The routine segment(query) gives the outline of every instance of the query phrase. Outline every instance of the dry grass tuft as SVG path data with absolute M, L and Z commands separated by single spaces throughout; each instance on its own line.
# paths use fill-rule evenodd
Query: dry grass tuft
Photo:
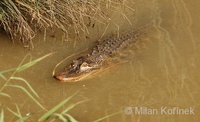
M 79 35 L 81 32 L 88 33 L 87 27 L 88 25 L 88 21 L 96 20 L 94 21 L 103 20 L 109 20 L 109 18 L 106 14 L 106 10 L 110 5 L 111 2 L 117 2 L 114 0 L 0 0 L 0 25 L 10 36 L 12 40 L 19 40 L 24 46 L 31 47 L 33 46 L 32 41 L 35 35 L 35 28 L 37 28 L 46 30 L 48 28 L 56 27 L 62 30 L 67 36 L 70 28 L 74 30 L 75 34 Z M 87 19 L 87 24 L 86 22 Z

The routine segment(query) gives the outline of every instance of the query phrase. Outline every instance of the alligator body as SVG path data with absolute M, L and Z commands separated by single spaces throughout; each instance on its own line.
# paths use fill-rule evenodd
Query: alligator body
M 130 44 L 135 42 L 140 39 L 139 38 L 147 33 L 149 29 L 149 25 L 142 27 L 131 31 L 131 32 L 121 34 L 120 36 L 111 36 L 107 38 L 100 39 L 98 42 L 98 43 L 89 54 L 80 57 L 75 60 L 69 65 L 61 72 L 54 75 L 55 78 L 61 81 L 66 82 L 74 82 L 79 81 L 79 80 L 82 76 L 100 68 L 104 63 L 107 57 L 113 56 L 113 55 L 122 50 Z

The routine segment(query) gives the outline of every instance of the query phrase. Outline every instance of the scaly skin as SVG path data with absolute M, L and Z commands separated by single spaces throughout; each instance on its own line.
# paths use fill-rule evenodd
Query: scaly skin
M 147 33 L 147 30 L 149 30 L 149 25 L 127 33 L 120 34 L 122 35 L 118 36 L 120 37 L 114 36 L 108 38 L 100 39 L 102 40 L 98 41 L 98 45 L 93 48 L 92 52 L 84 56 L 82 56 L 78 58 L 75 60 L 61 72 L 56 74 L 54 77 L 59 80 L 65 82 L 74 82 L 79 81 L 80 78 L 86 74 L 91 72 L 95 70 L 100 68 L 103 64 L 106 58 L 112 56 L 126 47 L 131 43 L 133 43 L 138 40 L 139 40 L 139 38 Z

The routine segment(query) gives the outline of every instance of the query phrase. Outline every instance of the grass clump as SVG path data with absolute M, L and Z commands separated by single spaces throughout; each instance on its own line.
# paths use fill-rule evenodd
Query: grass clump
M 41 109 L 46 110 L 41 104 L 38 100 L 39 98 L 39 96 L 29 83 L 23 78 L 15 76 L 18 73 L 23 71 L 37 63 L 47 57 L 51 55 L 52 54 L 48 54 L 42 57 L 24 64 L 23 64 L 28 55 L 26 56 L 17 68 L 13 68 L 8 70 L 0 71 L 0 76 L 2 84 L 2 86 L 0 88 L 0 96 L 12 99 L 12 96 L 9 94 L 5 92 L 5 88 L 10 87 L 22 90 L 30 99 L 38 105 Z M 0 102 L 1 113 L 0 118 L 0 122 L 3 122 L 4 120 L 4 111 L 3 109 L 5 108 L 11 113 L 15 116 L 19 118 L 16 122 L 22 122 L 32 116 L 31 114 L 23 116 L 22 115 L 18 106 L 19 105 L 15 105 L 16 107 L 16 111 L 12 110 L 9 106 L 7 106 Z M 7 78 L 4 74 L 8 72 L 13 72 L 9 78 Z M 22 86 L 17 83 L 21 82 L 26 85 L 24 86 Z
M 109 18 L 104 10 L 111 4 L 107 4 L 116 0 L 0 0 L 0 25 L 10 36 L 13 41 L 17 40 L 26 46 L 32 46 L 32 40 L 35 35 L 35 28 L 44 30 L 44 33 L 47 28 L 54 28 L 52 27 L 60 28 L 67 36 L 70 28 L 74 30 L 75 34 L 79 35 L 81 32 L 88 33 L 87 26 L 89 26 L 92 20 L 99 21 L 100 19 L 109 20 Z
M 34 89 L 29 83 L 28 81 L 21 77 L 17 77 L 16 74 L 25 70 L 26 70 L 34 65 L 39 62 L 51 55 L 52 54 L 47 54 L 47 55 L 24 64 L 25 60 L 26 60 L 28 55 L 25 57 L 17 68 L 7 69 L 9 70 L 0 71 L 0 81 L 2 84 L 0 87 L 0 97 L 12 99 L 12 95 L 8 94 L 5 89 L 8 87 L 10 87 L 14 89 L 19 89 L 23 91 L 30 99 L 31 100 L 39 106 L 42 111 L 45 113 L 38 118 L 35 118 L 33 113 L 29 113 L 25 115 L 23 115 L 18 104 L 14 103 L 15 107 L 7 106 L 6 103 L 1 103 L 0 101 L 0 122 L 4 122 L 5 120 L 6 114 L 10 113 L 9 117 L 9 121 L 22 122 L 23 122 L 32 118 L 33 118 L 39 122 L 49 121 L 53 122 L 59 120 L 65 122 L 78 122 L 73 116 L 68 113 L 69 111 L 78 105 L 87 101 L 89 100 L 84 100 L 76 102 L 77 103 L 72 103 L 67 106 L 60 112 L 58 112 L 58 108 L 59 109 L 71 100 L 78 92 L 76 92 L 59 103 L 49 110 L 48 110 L 41 104 L 39 100 L 40 98 L 36 91 Z M 94 121 L 95 122 L 99 122 L 105 119 L 123 112 L 117 112 L 110 115 L 105 116 Z M 7 78 L 4 74 L 9 72 L 13 72 L 10 77 Z M 22 86 L 17 83 L 21 82 L 26 85 Z M 14 121 L 12 116 L 11 118 L 11 115 L 16 116 L 15 120 Z M 7 113 L 4 111 L 8 111 Z
M 81 102 L 74 103 L 66 107 L 66 109 L 64 109 L 61 113 L 57 113 L 56 111 L 65 104 L 73 97 L 77 94 L 77 92 L 75 93 L 64 100 L 55 106 L 40 117 L 38 121 L 41 122 L 48 120 L 53 117 L 54 118 L 50 120 L 52 121 L 56 121 L 54 120 L 59 119 L 64 122 L 79 122 L 76 119 L 69 114 L 67 112 L 79 104 L 87 101 L 88 100 L 79 101 Z
M 17 75 L 15 74 L 21 72 L 32 66 L 42 60 L 51 55 L 52 54 L 47 54 L 47 55 L 24 64 L 23 64 L 26 58 L 27 58 L 26 56 L 17 68 L 13 68 L 8 70 L 0 71 L 0 78 L 4 80 L 3 84 L 0 88 L 0 96 L 12 99 L 12 96 L 3 91 L 7 87 L 9 87 L 16 88 L 21 90 L 34 102 L 43 110 L 47 112 L 46 113 L 40 117 L 38 121 L 41 122 L 48 120 L 51 116 L 53 116 L 55 117 L 52 121 L 56 120 L 58 118 L 66 122 L 77 122 L 71 115 L 67 114 L 68 111 L 77 105 L 85 101 L 82 101 L 78 102 L 67 107 L 64 111 L 60 113 L 56 113 L 56 109 L 57 110 L 69 101 L 76 93 L 71 96 L 70 96 L 60 103 L 58 104 L 50 110 L 45 109 L 38 100 L 39 99 L 39 95 L 37 93 L 28 82 L 23 78 L 14 76 Z M 8 110 L 9 112 L 18 118 L 15 122 L 22 122 L 28 119 L 34 115 L 30 113 L 31 114 L 22 115 L 20 111 L 20 109 L 16 103 L 15 106 L 16 110 L 13 110 L 8 106 L 7 105 L 0 102 L 0 122 L 4 122 L 5 116 L 4 111 L 5 111 L 4 109 Z M 8 72 L 12 72 L 13 70 L 13 72 L 9 78 L 5 77 L 5 75 L 4 74 Z M 18 84 L 18 81 L 22 82 L 27 86 L 22 86 Z

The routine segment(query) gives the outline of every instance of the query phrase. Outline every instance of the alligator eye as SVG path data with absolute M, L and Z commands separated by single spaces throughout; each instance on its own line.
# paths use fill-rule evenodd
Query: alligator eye
M 93 68 L 91 66 L 90 67 L 88 63 L 84 62 L 83 62 L 80 67 L 80 71 L 86 71 Z
M 84 62 L 83 62 L 81 66 L 84 67 L 88 66 L 88 63 Z

